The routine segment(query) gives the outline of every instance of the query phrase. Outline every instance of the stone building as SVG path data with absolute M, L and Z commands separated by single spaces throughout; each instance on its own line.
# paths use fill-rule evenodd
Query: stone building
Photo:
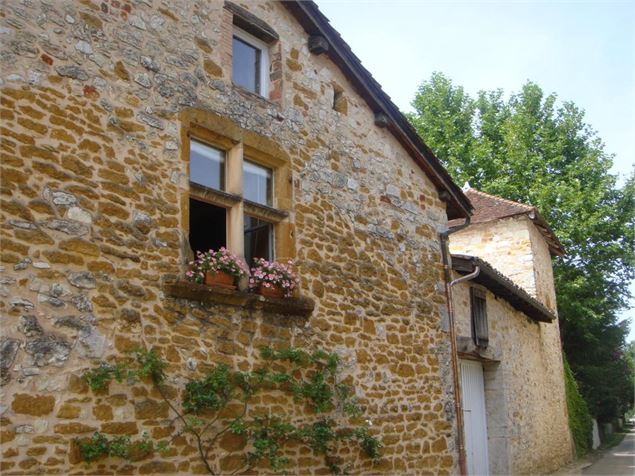
M 471 473 L 516 474 L 551 472 L 571 460 L 573 449 L 568 424 L 563 375 L 563 366 L 551 260 L 551 255 L 562 255 L 564 251 L 557 238 L 535 208 L 469 189 L 466 194 L 475 208 L 470 225 L 451 236 L 450 245 L 455 280 L 471 275 L 472 279 L 464 281 L 453 287 L 453 299 L 461 373 L 462 399 L 468 467 Z
M 7 474 L 64 474 L 85 472 L 71 441 L 94 433 L 162 437 L 169 409 L 141 387 L 112 384 L 107 395 L 90 392 L 80 377 L 84 370 L 139 346 L 156 349 L 170 364 L 170 373 L 180 375 L 221 362 L 244 370 L 252 368 L 260 346 L 323 348 L 340 353 L 346 374 L 352 377 L 384 448 L 380 465 L 351 457 L 351 472 L 420 473 L 448 474 L 457 470 L 457 459 L 451 345 L 442 323 L 447 307 L 439 232 L 446 230 L 448 219 L 465 218 L 472 210 L 469 201 L 313 3 L 129 0 L 3 1 L 0 34 L 2 143 L 0 274 L 2 473 Z M 182 280 L 193 251 L 223 244 L 240 255 L 297 260 L 301 283 L 297 297 L 282 303 L 239 292 L 226 294 Z M 195 474 L 206 472 L 188 439 L 176 438 L 171 454 L 130 463 L 111 457 L 89 466 L 91 472 Z M 291 472 L 306 473 L 326 471 L 323 460 L 293 451 Z M 224 449 L 215 456 L 220 471 L 233 471 L 235 462 Z M 271 410 L 284 412 L 291 401 L 272 401 Z

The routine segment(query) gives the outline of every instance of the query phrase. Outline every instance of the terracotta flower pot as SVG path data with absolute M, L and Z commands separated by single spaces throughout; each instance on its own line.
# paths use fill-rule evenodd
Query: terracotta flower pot
M 267 287 L 261 286 L 257 289 L 257 293 L 265 297 L 272 298 L 280 298 L 284 297 L 284 293 L 282 288 L 274 287 Z
M 218 287 L 229 289 L 236 289 L 236 286 L 234 284 L 234 277 L 226 273 L 221 271 L 217 272 L 211 272 L 207 271 L 205 275 L 205 284 L 209 286 Z

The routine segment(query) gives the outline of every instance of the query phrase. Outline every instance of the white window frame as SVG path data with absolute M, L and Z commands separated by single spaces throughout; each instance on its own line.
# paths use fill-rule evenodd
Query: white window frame
M 269 45 L 263 41 L 241 29 L 234 27 L 233 31 L 233 35 L 253 47 L 260 51 L 260 91 L 255 92 L 263 97 L 267 97 L 269 92 L 269 71 L 270 67 L 269 58 Z

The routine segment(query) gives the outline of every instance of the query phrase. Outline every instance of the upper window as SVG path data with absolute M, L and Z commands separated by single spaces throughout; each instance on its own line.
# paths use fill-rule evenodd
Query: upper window
M 266 96 L 268 93 L 268 80 L 269 64 L 268 45 L 252 35 L 242 30 L 235 28 L 234 30 L 232 46 L 232 73 L 233 83 L 259 95 Z
M 470 289 L 471 313 L 471 323 L 473 340 L 476 346 L 485 349 L 488 345 L 488 327 L 486 301 L 486 295 L 483 290 L 472 286 Z

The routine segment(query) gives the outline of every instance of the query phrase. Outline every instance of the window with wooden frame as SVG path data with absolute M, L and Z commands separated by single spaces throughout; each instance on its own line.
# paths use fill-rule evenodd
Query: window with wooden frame
M 231 76 L 233 84 L 245 90 L 271 100 L 276 101 L 281 99 L 282 62 L 279 36 L 275 30 L 263 20 L 246 9 L 229 1 L 225 1 L 223 15 L 222 46 L 228 59 L 227 66 L 231 66 Z
M 232 42 L 232 77 L 233 83 L 261 96 L 268 97 L 269 79 L 269 45 L 252 35 L 238 28 L 234 28 Z
M 276 196 L 277 174 L 285 175 L 280 160 L 270 156 L 241 142 L 223 137 L 203 128 L 192 126 L 188 140 L 190 192 L 189 197 L 189 241 L 193 252 L 217 249 L 224 246 L 234 253 L 243 256 L 248 265 L 252 265 L 254 258 L 276 259 L 278 254 L 289 257 L 289 253 L 277 253 L 281 248 L 276 242 L 278 237 L 285 241 L 278 225 L 289 216 L 287 212 L 275 207 L 285 202 Z
M 477 347 L 485 349 L 488 345 L 488 323 L 487 318 L 486 295 L 485 291 L 479 288 L 471 287 L 470 290 L 471 317 L 471 324 L 473 340 Z

